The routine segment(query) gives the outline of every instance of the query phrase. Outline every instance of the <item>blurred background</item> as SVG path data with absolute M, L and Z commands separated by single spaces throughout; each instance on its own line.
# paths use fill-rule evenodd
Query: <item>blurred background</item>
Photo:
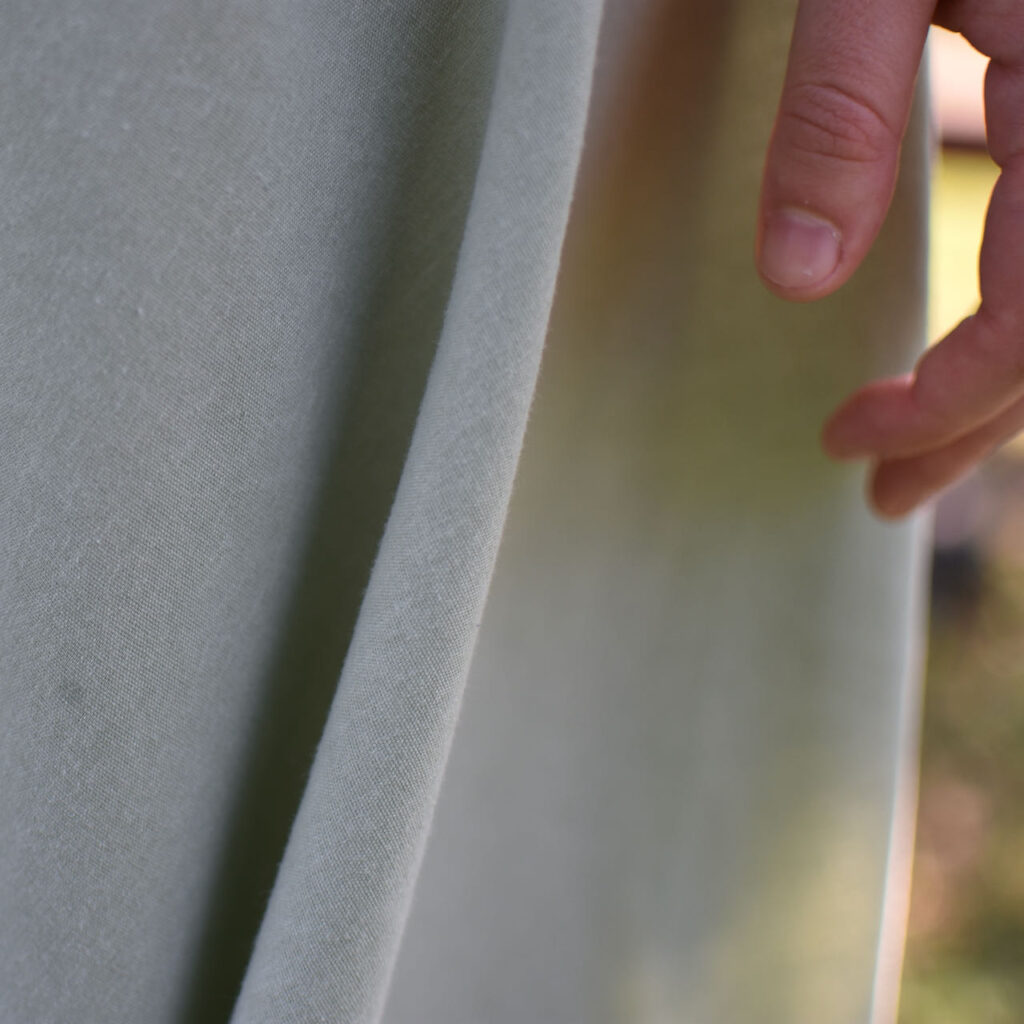
M 1018 438 L 942 498 L 937 506 L 933 562 L 930 651 L 926 685 L 920 798 L 915 862 L 900 1024 L 1018 1024 L 1024 1020 L 1024 440 Z M 930 335 L 935 341 L 977 306 L 977 256 L 987 201 L 998 172 L 985 151 L 982 89 L 986 61 L 958 36 L 935 29 L 930 42 L 933 104 L 939 148 L 932 200 Z

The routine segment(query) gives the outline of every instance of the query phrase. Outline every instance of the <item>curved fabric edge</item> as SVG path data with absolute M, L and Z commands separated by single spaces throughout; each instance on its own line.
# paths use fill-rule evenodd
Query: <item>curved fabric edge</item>
M 919 786 L 919 768 L 928 628 L 931 538 L 933 531 L 933 511 L 918 513 L 912 527 L 911 564 L 906 601 L 912 626 L 906 638 L 898 726 L 899 745 L 894 783 L 889 838 L 870 1013 L 870 1024 L 892 1024 L 898 1016 L 907 927 L 909 914 Z M 920 223 L 927 223 L 930 195 L 931 170 L 936 153 L 929 95 L 930 66 L 926 49 L 917 85 L 910 125 L 914 146 L 904 148 L 904 160 L 911 163 L 914 179 L 919 184 L 916 198 Z
M 236 1005 L 231 1022 L 374 1022 L 381 1014 L 451 742 L 476 635 L 498 549 L 537 376 L 582 145 L 602 0 L 511 0 L 482 157 L 445 323 L 407 459 L 333 703 Z
M 871 1005 L 870 1024 L 893 1024 L 897 1019 L 911 887 L 911 876 L 915 841 L 923 687 L 926 653 L 929 564 L 932 516 L 919 516 L 913 527 L 912 546 L 912 569 L 908 581 L 908 604 L 913 625 L 906 647 L 899 723 L 900 744 L 893 798 L 885 879 Z

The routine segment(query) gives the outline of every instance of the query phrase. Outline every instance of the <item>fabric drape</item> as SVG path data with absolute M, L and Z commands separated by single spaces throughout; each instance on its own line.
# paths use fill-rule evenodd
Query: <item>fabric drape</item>
M 826 303 L 791 308 L 762 291 L 750 264 L 756 187 L 793 17 L 791 1 L 547 0 L 229 1 L 13 0 L 0 16 L 0 1016 L 14 1024 L 180 1024 L 708 1022 L 890 1021 L 905 899 L 926 521 L 883 526 L 864 511 L 857 470 L 826 463 L 815 437 L 822 416 L 854 383 L 907 364 L 922 343 L 926 155 L 921 111 L 915 115 L 893 212 L 877 249 L 852 284 Z

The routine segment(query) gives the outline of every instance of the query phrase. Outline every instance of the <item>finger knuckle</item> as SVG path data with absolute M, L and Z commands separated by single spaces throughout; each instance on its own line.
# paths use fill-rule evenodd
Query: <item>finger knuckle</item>
M 824 82 L 806 82 L 792 88 L 780 112 L 779 127 L 784 143 L 791 152 L 813 158 L 834 160 L 843 163 L 876 163 L 891 159 L 899 144 L 899 135 L 880 113 L 866 98 L 836 84 Z

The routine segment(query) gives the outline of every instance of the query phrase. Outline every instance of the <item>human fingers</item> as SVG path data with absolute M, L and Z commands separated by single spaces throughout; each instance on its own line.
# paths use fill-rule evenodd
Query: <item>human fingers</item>
M 766 284 L 781 297 L 803 301 L 829 294 L 849 278 L 869 249 L 883 221 L 893 193 L 900 146 L 910 109 L 914 83 L 935 0 L 800 0 L 784 86 L 763 175 L 756 253 L 758 268 Z
M 1024 397 L 1016 401 L 997 416 L 968 434 L 942 447 L 917 456 L 881 460 L 871 474 L 869 489 L 871 503 L 878 512 L 887 518 L 901 518 L 957 480 L 973 466 L 1018 434 L 1024 427 Z
M 1003 169 L 990 202 L 982 244 L 979 275 L 982 303 L 975 315 L 964 320 L 946 338 L 925 352 L 911 376 L 869 384 L 847 400 L 826 424 L 823 439 L 826 450 L 835 457 L 904 457 L 934 449 L 970 431 L 1013 403 L 1024 391 L 1024 115 L 1024 60 L 1012 65 L 993 61 L 986 80 L 987 117 L 990 152 Z

